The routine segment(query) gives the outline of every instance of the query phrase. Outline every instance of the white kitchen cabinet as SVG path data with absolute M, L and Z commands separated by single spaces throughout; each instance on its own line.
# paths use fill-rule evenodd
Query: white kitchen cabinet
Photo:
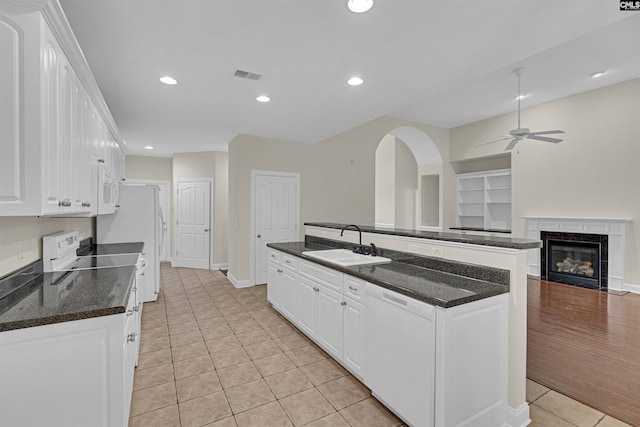
M 127 425 L 133 384 L 134 368 L 140 341 L 139 320 L 135 308 L 138 304 L 134 285 L 131 292 L 125 313 L 8 331 L 0 333 L 0 400 L 2 404 L 0 415 L 0 425 L 16 427 L 46 426 L 51 427 L 121 427 Z M 28 367 L 24 369 L 14 369 L 18 366 Z
M 319 292 L 319 287 L 311 280 L 304 277 L 300 276 L 297 298 L 298 302 L 298 313 L 297 326 L 310 337 L 315 337 L 317 334 L 318 312 L 318 301 L 317 292 Z
M 365 282 L 347 275 L 344 278 L 345 283 L 343 329 L 343 345 L 342 362 L 362 381 L 365 377 L 364 365 L 365 323 L 365 307 L 364 303 Z
M 296 271 L 293 257 L 281 254 L 277 251 L 269 250 L 269 254 L 267 298 L 281 313 L 295 324 L 298 310 L 298 301 L 297 297 L 299 277 Z
M 272 261 L 269 261 L 268 268 L 267 291 L 267 300 L 271 303 L 274 308 L 279 308 L 281 303 L 281 286 L 280 265 Z
M 318 304 L 318 313 L 317 332 L 315 338 L 324 349 L 338 360 L 342 360 L 343 334 L 343 319 L 344 313 L 343 295 L 322 285 L 319 285 L 319 292 L 317 292 Z
M 285 268 L 280 269 L 281 291 L 281 302 L 280 307 L 284 315 L 291 321 L 295 323 L 297 316 L 297 294 L 299 278 L 297 274 L 294 272 Z
M 105 139 L 93 134 L 92 125 L 85 122 L 87 116 L 83 112 L 84 98 L 89 98 L 74 68 L 40 10 L 31 10 L 38 4 L 25 2 L 4 5 L 0 22 L 0 43 L 9 48 L 0 65 L 3 78 L 2 87 L 0 130 L 3 155 L 0 161 L 0 216 L 36 215 L 55 216 L 88 216 L 96 214 L 97 188 L 97 169 L 91 165 L 93 161 L 85 145 L 88 138 L 94 138 L 92 144 L 99 144 Z M 115 143 L 112 167 L 123 174 L 123 157 Z M 98 114 L 105 132 L 107 126 Z

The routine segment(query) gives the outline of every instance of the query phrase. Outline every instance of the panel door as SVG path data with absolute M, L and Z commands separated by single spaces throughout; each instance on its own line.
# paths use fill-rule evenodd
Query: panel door
M 364 378 L 363 367 L 364 343 L 364 328 L 365 306 L 361 303 L 355 301 L 349 298 L 345 298 L 346 305 L 344 308 L 344 312 L 343 362 L 347 366 L 356 374 L 361 378 Z
M 254 254 L 255 264 L 254 278 L 256 284 L 265 283 L 267 279 L 268 257 L 266 243 L 293 241 L 298 240 L 298 220 L 297 216 L 298 208 L 297 178 L 293 176 L 279 176 L 278 175 L 255 175 L 254 187 L 255 231 L 255 250 Z
M 295 273 L 285 268 L 280 268 L 281 282 L 281 303 L 280 307 L 282 311 L 290 320 L 295 321 L 297 317 L 297 293 L 299 280 L 299 276 Z
M 343 296 L 339 293 L 322 286 L 318 286 L 318 313 L 317 338 L 321 345 L 331 354 L 338 359 L 342 359 L 343 331 Z
M 177 235 L 176 264 L 180 267 L 210 269 L 210 220 L 211 200 L 210 183 L 206 181 L 194 181 L 192 182 L 178 182 L 177 195 Z
M 317 292 L 318 286 L 308 279 L 301 276 L 298 283 L 298 311 L 297 326 L 311 337 L 315 337 L 316 333 L 318 317 L 318 297 Z

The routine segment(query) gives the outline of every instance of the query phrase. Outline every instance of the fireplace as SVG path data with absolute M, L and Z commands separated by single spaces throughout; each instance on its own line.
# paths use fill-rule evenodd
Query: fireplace
M 541 236 L 543 243 L 541 255 L 543 278 L 550 281 L 604 291 L 608 290 L 607 270 L 608 240 L 607 236 L 591 234 L 548 232 L 542 231 Z

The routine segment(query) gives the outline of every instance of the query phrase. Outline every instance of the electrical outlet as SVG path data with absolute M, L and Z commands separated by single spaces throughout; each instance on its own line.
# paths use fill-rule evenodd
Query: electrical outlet
M 444 249 L 440 248 L 434 248 L 436 247 L 432 248 L 432 255 L 438 257 L 443 257 L 444 255 Z
M 24 255 L 26 251 L 26 247 L 27 243 L 26 241 L 22 241 L 18 242 L 18 259 L 20 260 L 24 259 Z

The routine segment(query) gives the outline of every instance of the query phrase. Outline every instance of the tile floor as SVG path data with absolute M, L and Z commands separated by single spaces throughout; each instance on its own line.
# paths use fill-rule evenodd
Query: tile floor
M 266 300 L 266 285 L 236 290 L 221 272 L 213 271 L 173 268 L 164 263 L 161 268 L 162 290 L 158 301 L 144 304 L 142 323 L 142 337 L 139 363 L 135 375 L 129 427 L 252 426 L 367 426 L 401 426 L 402 422 L 372 397 L 371 392 L 273 310 Z M 529 381 L 527 391 L 534 426 L 580 426 L 616 427 L 627 425 L 533 382 Z

